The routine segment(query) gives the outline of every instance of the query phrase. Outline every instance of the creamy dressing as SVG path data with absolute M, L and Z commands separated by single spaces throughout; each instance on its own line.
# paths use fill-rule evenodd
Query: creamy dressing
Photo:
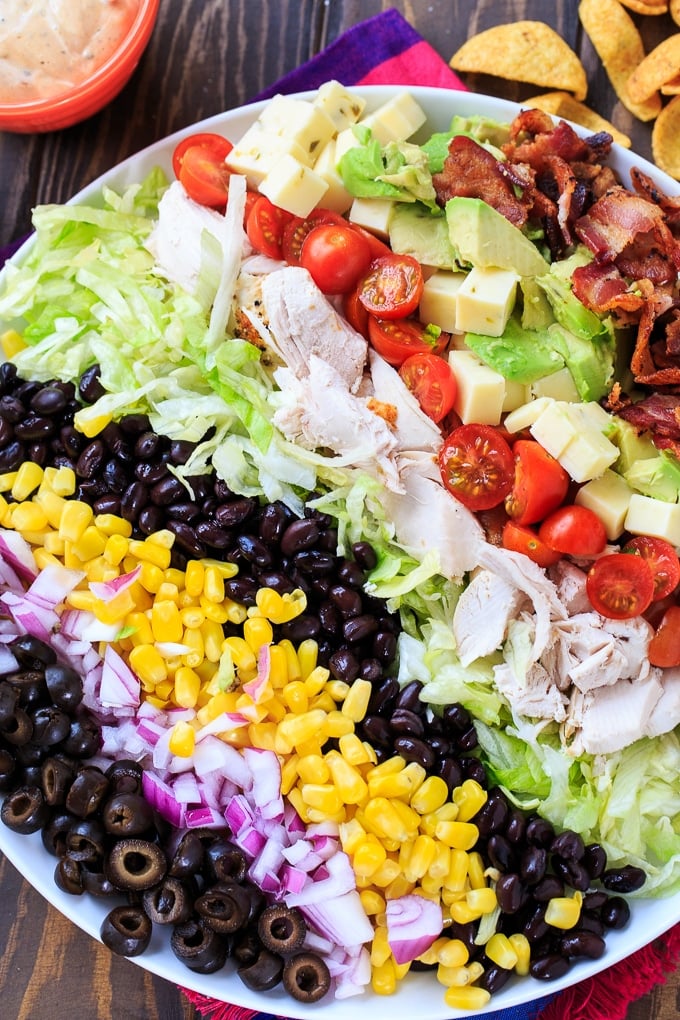
M 84 81 L 110 57 L 127 34 L 138 10 L 140 0 L 0 0 L 0 103 L 29 102 L 53 97 Z

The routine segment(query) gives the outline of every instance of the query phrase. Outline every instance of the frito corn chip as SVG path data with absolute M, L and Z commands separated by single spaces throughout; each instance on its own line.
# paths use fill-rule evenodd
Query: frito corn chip
M 458 71 L 485 74 L 571 92 L 578 100 L 583 100 L 587 93 L 586 72 L 579 58 L 563 39 L 549 26 L 542 22 L 525 20 L 495 26 L 469 38 L 450 60 L 450 66 Z
M 662 15 L 668 11 L 668 3 L 663 0 L 616 0 L 621 4 L 637 13 L 647 15 Z
M 611 84 L 622 103 L 634 116 L 643 121 L 653 120 L 661 110 L 661 99 L 657 91 L 641 102 L 636 102 L 631 98 L 628 87 L 628 81 L 632 73 L 645 57 L 645 53 L 642 38 L 633 20 L 617 0 L 581 0 L 579 7 L 579 18 L 610 79 Z
M 655 162 L 660 169 L 676 179 L 680 180 L 680 96 L 676 96 L 665 106 L 655 121 L 652 131 L 652 151 Z
M 630 138 L 601 116 L 584 104 L 578 101 L 569 93 L 561 91 L 555 91 L 531 97 L 526 100 L 526 105 L 533 106 L 545 112 L 572 122 L 594 132 L 608 132 L 616 143 L 629 148 L 631 144 Z
M 655 93 L 663 86 L 680 75 L 680 33 L 675 33 L 662 41 L 641 61 L 629 77 L 627 84 L 629 94 L 634 102 L 643 102 Z
M 661 86 L 660 90 L 662 95 L 670 96 L 680 94 L 680 74 L 678 76 Z
M 676 24 L 680 25 L 680 0 L 669 0 L 669 13 L 672 19 Z

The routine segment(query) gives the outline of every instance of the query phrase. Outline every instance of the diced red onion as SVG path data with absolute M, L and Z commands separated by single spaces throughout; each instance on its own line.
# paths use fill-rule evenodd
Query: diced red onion
M 20 533 L 7 529 L 0 529 L 0 558 L 14 570 L 21 580 L 31 582 L 38 575 L 38 570 L 33 553 L 30 546 Z
M 387 901 L 386 909 L 387 936 L 394 958 L 398 964 L 410 962 L 425 952 L 440 935 L 443 927 L 443 918 L 440 904 L 415 894 L 410 894 Z
M 180 828 L 184 826 L 185 814 L 184 808 L 180 805 L 174 796 L 172 788 L 153 772 L 146 770 L 142 776 L 142 790 L 145 797 L 152 807 L 164 818 L 173 825 Z
M 93 581 L 89 583 L 89 589 L 101 601 L 108 602 L 118 594 L 126 590 L 134 584 L 138 577 L 141 570 L 141 565 L 137 565 L 133 570 L 106 581 L 99 582 Z
M 26 593 L 28 600 L 42 607 L 52 609 L 59 605 L 86 575 L 83 571 L 72 570 L 57 563 L 50 563 L 44 567 L 30 585 Z
M 115 650 L 111 645 L 107 644 L 105 651 L 102 669 L 99 696 L 101 704 L 106 707 L 138 707 L 140 700 L 140 688 L 138 679 L 127 663 Z
M 257 658 L 257 673 L 254 679 L 243 684 L 243 691 L 250 696 L 255 704 L 259 703 L 261 697 L 265 689 L 269 679 L 271 666 L 271 657 L 269 645 L 265 644 L 260 647 Z
M 371 940 L 374 934 L 372 926 L 365 912 L 358 892 L 354 889 L 337 896 L 326 897 L 323 883 L 317 883 L 310 886 L 316 895 L 314 899 L 300 905 L 300 909 L 309 922 L 323 935 L 339 946 L 350 946 L 359 945 Z M 290 906 L 295 905 L 296 896 L 285 896 L 286 903 Z

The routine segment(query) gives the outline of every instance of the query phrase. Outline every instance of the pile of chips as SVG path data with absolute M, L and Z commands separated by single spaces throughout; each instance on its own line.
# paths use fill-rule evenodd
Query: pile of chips
M 680 26 L 680 0 L 580 0 L 579 19 L 598 56 L 622 105 L 634 116 L 644 122 L 652 121 L 652 152 L 656 164 L 673 178 L 680 179 L 680 30 L 670 35 L 646 54 L 639 28 L 626 8 L 637 14 L 653 16 L 667 14 Z M 493 75 L 554 90 L 528 98 L 526 103 L 595 131 L 608 131 L 619 144 L 629 147 L 631 139 L 584 103 L 588 86 L 585 68 L 577 55 L 553 29 L 543 22 L 524 20 L 499 25 L 470 37 L 450 60 L 455 71 Z

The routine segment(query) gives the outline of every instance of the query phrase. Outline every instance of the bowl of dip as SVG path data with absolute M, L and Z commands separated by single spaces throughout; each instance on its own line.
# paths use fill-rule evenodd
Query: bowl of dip
M 132 75 L 149 41 L 158 13 L 159 0 L 0 0 L 0 130 L 18 133 L 46 132 L 66 128 L 98 112 L 118 94 Z

